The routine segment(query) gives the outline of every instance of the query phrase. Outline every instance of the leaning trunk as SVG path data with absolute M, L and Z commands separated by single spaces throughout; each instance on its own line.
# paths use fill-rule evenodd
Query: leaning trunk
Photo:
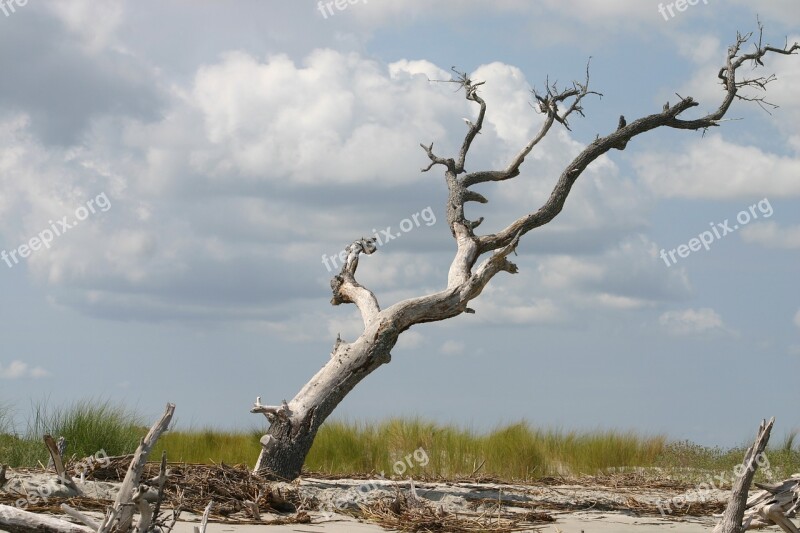
M 374 320 L 356 342 L 348 343 L 337 340 L 329 362 L 302 389 L 293 400 L 276 409 L 268 408 L 260 412 L 257 404 L 252 411 L 265 413 L 271 422 L 268 432 L 261 438 L 262 450 L 255 468 L 257 473 L 275 479 L 292 480 L 300 475 L 304 462 L 320 426 L 352 389 L 363 379 L 380 366 L 391 361 L 390 351 L 396 343 L 399 332 L 387 321 Z

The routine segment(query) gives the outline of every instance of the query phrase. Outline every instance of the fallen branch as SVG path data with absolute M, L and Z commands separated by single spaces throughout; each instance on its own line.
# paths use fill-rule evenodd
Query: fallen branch
M 212 499 L 208 504 L 202 516 L 200 527 L 195 526 L 193 529 L 194 533 L 206 533 L 206 530 L 210 512 L 214 502 Z
M 62 451 L 66 441 L 61 437 L 58 444 L 50 434 L 44 434 L 43 439 L 50 455 L 50 462 L 55 469 L 59 479 L 63 485 L 74 491 L 76 495 L 82 496 L 83 492 L 78 487 L 67 472 L 62 459 Z
M 762 420 L 754 445 L 748 449 L 743 462 L 740 466 L 743 470 L 738 476 L 734 483 L 731 498 L 721 519 L 714 529 L 712 533 L 741 533 L 750 528 L 753 518 L 751 514 L 743 525 L 745 512 L 747 505 L 748 493 L 756 470 L 766 448 L 775 419 L 773 417 L 768 422 Z M 787 528 L 783 531 L 792 531 Z
M 98 531 L 98 533 L 106 533 L 113 529 L 120 532 L 127 532 L 131 530 L 133 517 L 136 506 L 133 498 L 139 493 L 141 476 L 146 464 L 150 452 L 163 432 L 167 430 L 175 409 L 175 404 L 167 404 L 165 411 L 160 420 L 153 425 L 147 435 L 142 439 L 131 463 L 113 506 L 113 511 Z M 118 522 L 115 527 L 114 521 Z
M 12 533 L 29 533 L 33 532 L 42 533 L 94 533 L 94 530 L 82 525 L 78 525 L 50 516 L 37 514 L 19 509 L 15 507 L 4 505 L 0 505 L 0 529 Z

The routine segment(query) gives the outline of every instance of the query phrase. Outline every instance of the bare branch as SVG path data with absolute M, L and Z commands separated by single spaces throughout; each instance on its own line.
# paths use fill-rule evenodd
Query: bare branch
M 114 523 L 119 521 L 115 529 L 119 531 L 127 531 L 131 528 L 134 511 L 134 497 L 140 485 L 140 480 L 150 452 L 163 432 L 167 430 L 175 409 L 175 404 L 167 404 L 164 414 L 150 429 L 146 436 L 142 439 L 132 461 L 117 495 L 111 512 L 107 517 L 98 533 L 105 533 L 114 528 Z
M 275 417 L 288 417 L 291 415 L 291 411 L 285 399 L 283 400 L 281 406 L 270 406 L 261 404 L 261 397 L 257 397 L 256 401 L 250 411 L 252 413 L 262 413 L 270 422 L 274 421 Z
M 361 313 L 365 327 L 380 311 L 380 307 L 374 293 L 361 285 L 355 280 L 355 275 L 358 264 L 359 255 L 363 253 L 369 255 L 377 250 L 374 238 L 361 238 L 347 247 L 348 255 L 340 274 L 331 279 L 331 287 L 333 292 L 332 305 L 339 305 L 343 303 L 352 303 L 356 305 Z
M 549 85 L 549 79 L 546 85 L 547 89 L 545 95 L 541 95 L 535 90 L 531 91 L 538 104 L 538 110 L 545 115 L 545 119 L 538 132 L 510 163 L 503 171 L 485 171 L 472 173 L 462 178 L 461 183 L 466 187 L 489 181 L 501 181 L 513 178 L 519 175 L 519 168 L 535 146 L 543 140 L 552 127 L 553 123 L 557 121 L 569 129 L 568 118 L 572 113 L 577 113 L 584 117 L 581 101 L 590 94 L 597 95 L 603 97 L 601 93 L 589 89 L 589 64 L 587 63 L 585 83 L 573 82 L 572 88 L 560 91 L 555 84 Z M 566 111 L 560 114 L 558 105 L 572 99 Z
M 737 43 L 729 49 L 725 65 L 719 75 L 726 85 L 726 96 L 716 111 L 698 119 L 682 120 L 678 116 L 699 104 L 690 97 L 682 97 L 678 103 L 672 106 L 667 103 L 660 113 L 647 116 L 630 123 L 621 120 L 616 130 L 604 137 L 600 137 L 584 149 L 563 171 L 546 202 L 536 211 L 518 219 L 497 234 L 483 236 L 479 238 L 479 250 L 481 254 L 506 246 L 517 236 L 548 223 L 560 213 L 575 181 L 590 164 L 611 149 L 624 150 L 631 138 L 660 127 L 693 130 L 704 130 L 718 125 L 736 98 L 744 99 L 737 92 L 742 88 L 766 84 L 765 79 L 736 82 L 736 71 L 747 61 L 753 61 L 759 65 L 764 64 L 760 61 L 767 53 L 772 52 L 788 55 L 800 50 L 800 43 L 780 49 L 758 46 L 755 52 L 738 56 L 741 46 L 750 38 L 749 34 L 745 36 L 737 35 Z
M 423 144 L 419 144 L 426 152 L 431 162 L 428 166 L 421 169 L 421 172 L 427 172 L 437 164 L 443 165 L 449 169 L 455 167 L 455 162 L 451 159 L 447 159 L 441 158 L 437 156 L 433 153 L 433 143 L 431 143 L 430 146 L 426 146 Z

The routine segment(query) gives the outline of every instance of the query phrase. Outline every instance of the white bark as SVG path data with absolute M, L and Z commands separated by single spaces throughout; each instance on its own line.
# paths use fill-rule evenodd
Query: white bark
M 6 505 L 0 505 L 0 529 L 13 533 L 31 533 L 35 532 L 46 533 L 94 533 L 94 530 L 82 525 L 78 525 L 56 518 L 50 516 L 37 514 Z
M 731 498 L 721 519 L 712 533 L 743 533 L 751 524 L 752 518 L 743 525 L 747 505 L 748 493 L 760 459 L 765 451 L 775 419 L 771 418 L 769 422 L 762 421 L 753 446 L 748 449 L 741 467 L 743 472 L 735 479 Z
M 70 489 L 77 495 L 83 495 L 83 493 L 65 469 L 62 458 L 63 448 L 66 441 L 61 437 L 58 444 L 50 434 L 45 434 L 43 439 L 50 455 L 50 462 L 55 469 L 59 478 L 64 485 Z
M 97 533 L 106 533 L 112 530 L 123 532 L 128 532 L 131 528 L 136 505 L 134 498 L 139 493 L 141 476 L 151 450 L 162 433 L 167 430 L 175 409 L 175 404 L 167 404 L 164 414 L 151 428 L 148 433 L 142 440 L 136 451 L 116 498 L 111 511 Z

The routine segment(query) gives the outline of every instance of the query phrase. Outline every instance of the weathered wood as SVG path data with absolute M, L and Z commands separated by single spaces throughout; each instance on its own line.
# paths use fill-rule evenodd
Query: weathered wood
M 94 533 L 94 530 L 82 525 L 78 525 L 50 516 L 37 514 L 22 510 L 15 507 L 4 505 L 0 505 L 0 529 L 13 533 Z
M 136 508 L 134 498 L 140 485 L 141 476 L 150 453 L 156 442 L 162 433 L 167 430 L 175 410 L 175 404 L 167 404 L 164 414 L 151 428 L 146 436 L 142 439 L 124 479 L 112 508 L 113 518 L 107 519 L 97 533 L 106 533 L 113 530 L 125 533 L 131 530 L 133 518 Z
M 62 436 L 60 436 L 56 443 L 57 452 L 59 457 L 63 459 L 66 450 L 67 444 L 66 439 Z M 48 462 L 47 469 L 55 468 L 55 464 L 52 455 L 51 451 L 51 457 Z
M 6 465 L 0 465 L 0 488 L 1 488 L 5 485 L 8 480 L 6 477 L 7 467 Z
M 50 461 L 53 465 L 61 482 L 67 487 L 81 497 L 83 493 L 80 488 L 76 485 L 74 481 L 66 470 L 62 458 L 61 451 L 58 445 L 50 434 L 44 434 L 43 439 L 50 455 Z M 58 442 L 67 442 L 61 437 Z
M 101 524 L 95 520 L 74 509 L 64 502 L 61 506 L 62 511 L 74 519 L 92 529 L 92 531 L 96 531 L 100 529 Z
M 195 526 L 193 529 L 194 533 L 206 533 L 206 530 L 209 518 L 210 512 L 214 502 L 211 500 L 206 507 L 202 517 L 201 522 L 199 527 Z
M 753 446 L 748 449 L 741 467 L 743 470 L 734 483 L 731 498 L 720 521 L 714 529 L 712 533 L 741 533 L 747 529 L 750 524 L 742 525 L 747 504 L 749 489 L 758 466 L 758 462 L 767 446 L 774 421 L 774 417 L 768 421 L 762 421 Z
M 248 509 L 252 517 L 256 522 L 261 520 L 259 507 L 256 501 L 247 500 L 243 502 L 244 507 Z
M 159 475 L 156 481 L 158 488 L 158 495 L 154 506 L 153 513 L 154 520 L 157 520 L 160 512 L 160 508 L 163 501 L 165 484 L 167 475 L 167 454 L 165 449 L 162 453 Z

